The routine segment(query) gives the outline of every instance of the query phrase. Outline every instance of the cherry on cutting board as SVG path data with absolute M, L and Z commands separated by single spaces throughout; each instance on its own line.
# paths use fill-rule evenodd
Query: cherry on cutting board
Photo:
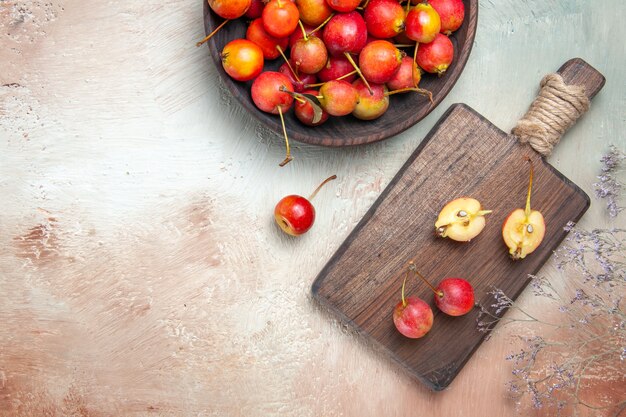
M 530 204 L 532 189 L 534 171 L 532 161 L 528 158 L 527 160 L 530 165 L 530 175 L 525 209 L 518 208 L 512 211 L 506 219 L 502 227 L 502 235 L 505 243 L 509 249 L 509 253 L 512 259 L 519 260 L 524 258 L 535 250 L 541 243 L 544 237 L 546 228 L 543 215 L 538 210 L 532 210 Z
M 435 233 L 439 236 L 461 242 L 468 242 L 479 234 L 484 228 L 486 223 L 484 216 L 492 212 L 489 210 L 483 210 L 480 202 L 474 198 L 460 197 L 447 203 L 441 210 L 435 223 Z
M 407 270 L 402 286 L 401 296 L 401 300 L 396 306 L 393 312 L 393 318 L 394 324 L 398 331 L 406 337 L 415 339 L 420 338 L 427 334 L 432 327 L 434 318 L 432 310 L 426 302 L 417 297 L 405 297 L 405 286 L 409 271 Z
M 413 271 L 422 281 L 428 285 L 435 295 L 435 304 L 441 311 L 451 316 L 460 316 L 468 313 L 474 306 L 474 291 L 472 286 L 467 280 L 460 278 L 445 278 L 435 287 L 423 276 L 417 270 L 412 261 L 409 265 L 409 270 Z
M 311 202 L 321 188 L 328 182 L 337 178 L 337 175 L 333 175 L 321 183 L 315 190 L 308 199 L 299 195 L 289 195 L 281 199 L 277 204 L 274 211 L 275 220 L 279 227 L 286 233 L 293 236 L 298 236 L 307 232 L 312 227 L 315 220 L 315 209 Z

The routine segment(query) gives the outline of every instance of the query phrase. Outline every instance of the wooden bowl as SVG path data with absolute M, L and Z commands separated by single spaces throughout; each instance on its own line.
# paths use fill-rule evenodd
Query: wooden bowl
M 446 96 L 451 90 L 461 73 L 471 52 L 477 24 L 478 0 L 464 0 L 465 8 L 465 19 L 463 24 L 451 37 L 455 52 L 454 60 L 445 75 L 441 77 L 431 74 L 424 74 L 420 83 L 420 87 L 431 91 L 433 95 L 433 104 L 425 97 L 416 93 L 398 94 L 390 97 L 390 107 L 384 115 L 374 121 L 361 121 L 352 116 L 332 117 L 322 125 L 315 127 L 308 127 L 298 121 L 291 110 L 285 117 L 287 131 L 290 139 L 317 145 L 336 147 L 357 145 L 375 142 L 391 137 L 409 128 L 429 114 Z M 223 80 L 233 95 L 246 109 L 266 126 L 282 136 L 282 128 L 278 116 L 265 113 L 259 110 L 252 101 L 250 91 L 251 81 L 246 83 L 235 81 L 226 74 L 222 66 L 220 54 L 224 46 L 231 40 L 245 37 L 247 23 L 243 17 L 227 23 L 208 43 L 210 53 Z M 203 0 L 204 4 L 204 22 L 206 34 L 211 32 L 224 20 L 210 10 L 207 0 Z M 264 70 L 276 70 L 284 61 L 280 58 L 272 61 L 266 61 Z

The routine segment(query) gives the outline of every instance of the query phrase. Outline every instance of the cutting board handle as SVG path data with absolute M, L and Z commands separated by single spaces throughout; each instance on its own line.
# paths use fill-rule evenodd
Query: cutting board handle
M 529 143 L 534 150 L 545 156 L 549 155 L 564 133 L 588 110 L 590 101 L 602 88 L 606 81 L 604 76 L 581 58 L 574 58 L 563 64 L 556 74 L 548 74 L 543 78 L 538 96 L 533 102 L 526 114 L 511 132 L 523 143 Z

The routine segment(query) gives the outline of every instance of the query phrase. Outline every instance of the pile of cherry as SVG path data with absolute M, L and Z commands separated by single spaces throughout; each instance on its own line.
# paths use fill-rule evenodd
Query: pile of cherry
M 315 126 L 322 124 L 331 116 L 343 116 L 351 114 L 360 120 L 373 120 L 383 115 L 389 107 L 389 96 L 398 93 L 416 92 L 432 98 L 431 92 L 418 88 L 422 70 L 442 76 L 454 58 L 454 47 L 448 36 L 463 24 L 465 11 L 462 0 L 409 0 L 405 3 L 393 0 L 207 0 L 211 9 L 225 21 L 197 45 L 205 42 L 230 20 L 240 18 L 250 20 L 245 39 L 235 39 L 226 44 L 221 53 L 222 64 L 228 76 L 238 81 L 253 81 L 251 89 L 252 100 L 260 110 L 280 116 L 286 143 L 286 157 L 281 166 L 292 160 L 283 115 L 295 104 L 295 115 L 304 125 Z M 282 56 L 285 62 L 277 71 L 264 71 L 264 61 L 276 59 Z M 406 50 L 412 50 L 412 57 L 407 56 Z

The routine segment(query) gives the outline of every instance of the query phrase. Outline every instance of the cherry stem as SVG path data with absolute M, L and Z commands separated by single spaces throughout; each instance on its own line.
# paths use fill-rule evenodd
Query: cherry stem
M 407 15 L 410 10 L 411 0 L 408 0 L 407 2 L 405 14 L 406 13 Z
M 202 45 L 212 38 L 224 25 L 230 21 L 230 19 L 226 19 L 225 21 L 221 23 L 221 24 L 202 40 L 196 43 L 197 48 L 198 47 Z
M 355 74 L 357 74 L 357 70 L 355 70 L 336 78 L 336 80 L 342 80 L 351 76 Z
M 351 64 L 355 69 L 357 73 L 364 83 L 368 90 L 370 94 L 371 95 L 375 95 L 374 94 L 368 82 L 363 75 L 361 71 L 351 56 L 348 52 L 344 52 L 344 54 Z
M 408 269 L 414 272 L 423 282 L 427 284 L 430 288 L 437 296 L 442 297 L 444 295 L 442 291 L 438 291 L 428 280 L 418 272 L 412 260 L 409 264 L 409 265 Z
M 279 86 L 279 91 L 283 92 L 291 96 L 296 100 L 303 104 L 307 102 L 303 97 L 302 94 L 292 91 L 288 90 L 284 85 Z
M 286 152 L 286 156 L 284 160 L 278 165 L 282 167 L 283 167 L 293 159 L 290 152 L 290 147 L 287 133 L 281 106 L 277 106 L 277 107 L 280 118 L 284 136 L 285 140 Z
M 279 52 L 281 56 L 282 56 L 291 72 L 294 76 L 298 83 L 301 83 L 301 81 L 296 72 L 291 65 L 290 61 L 289 60 L 285 55 L 280 45 L 276 45 L 276 48 Z
M 530 170 L 529 183 L 526 203 L 525 212 L 526 221 L 528 221 L 528 219 L 531 213 L 531 208 L 530 204 L 531 198 L 532 188 L 534 172 L 534 167 L 532 161 L 529 157 L 526 157 L 526 160 L 529 162 L 530 166 Z
M 408 88 L 404 88 L 396 90 L 385 92 L 384 95 L 387 96 L 405 92 L 414 91 L 420 94 L 424 95 L 428 97 L 432 105 L 433 101 L 432 94 L 430 91 L 423 89 L 415 87 L 406 87 Z
M 420 43 L 416 42 L 414 50 L 413 60 L 412 71 L 412 79 L 414 82 L 414 87 L 416 87 L 418 86 L 416 82 L 415 81 L 415 75 L 414 71 L 415 71 L 417 66 L 416 62 L 416 58 L 419 45 L 419 44 Z M 431 93 L 430 98 L 431 104 L 432 102 L 432 95 Z M 409 4 L 410 2 L 410 0 L 409 0 Z
M 358 71 L 354 70 L 341 76 L 336 78 L 335 80 L 341 80 L 353 75 L 357 73 L 357 72 Z M 310 88 L 319 87 L 325 84 L 327 82 L 320 82 L 322 83 L 306 84 L 305 85 L 306 88 Z
M 406 300 L 405 297 L 405 287 L 407 279 L 409 275 L 409 270 L 407 270 L 403 281 L 401 293 L 402 304 L 404 308 L 407 306 Z
M 303 39 L 306 41 L 308 41 L 308 37 L 305 29 L 301 20 L 299 18 L 298 23 L 301 29 L 303 35 Z
M 309 200 L 313 200 L 314 198 L 322 187 L 329 182 L 337 178 L 337 176 L 336 175 L 332 175 L 326 179 L 315 189 L 311 195 L 310 194 Z
M 413 44 L 392 44 L 397 48 L 408 48 L 414 46 Z
M 334 15 L 334 13 L 330 13 L 332 14 L 327 18 L 317 27 L 308 33 L 308 35 L 311 35 L 318 31 L 325 26 L 328 22 Z

